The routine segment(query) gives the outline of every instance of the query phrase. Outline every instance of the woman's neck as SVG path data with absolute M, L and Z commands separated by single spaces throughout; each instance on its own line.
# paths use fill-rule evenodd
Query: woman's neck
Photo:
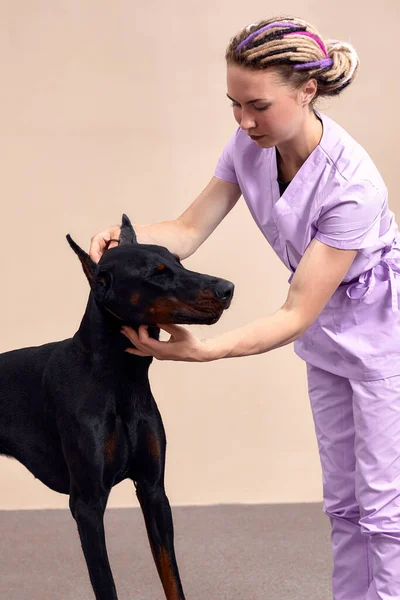
M 277 149 L 277 157 L 278 173 L 280 181 L 290 181 L 320 142 L 323 130 L 322 123 L 315 113 L 311 112 L 304 122 L 300 130 L 293 139 L 276 147 Z

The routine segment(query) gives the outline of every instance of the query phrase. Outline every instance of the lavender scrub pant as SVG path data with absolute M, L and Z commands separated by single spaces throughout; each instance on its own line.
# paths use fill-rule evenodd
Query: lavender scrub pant
M 333 560 L 332 587 L 334 600 L 400 600 L 400 375 L 384 379 L 369 381 L 352 380 L 332 374 L 307 363 L 308 387 L 318 444 L 323 477 L 323 509 L 330 519 Z

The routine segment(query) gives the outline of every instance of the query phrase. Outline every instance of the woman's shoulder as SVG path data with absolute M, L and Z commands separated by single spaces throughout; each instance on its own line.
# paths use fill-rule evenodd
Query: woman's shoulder
M 323 123 L 323 134 L 319 146 L 332 168 L 335 169 L 339 177 L 350 183 L 356 180 L 368 180 L 375 186 L 379 188 L 385 187 L 384 181 L 378 169 L 373 160 L 365 148 L 347 131 L 340 125 L 330 117 L 322 113 L 317 112 Z

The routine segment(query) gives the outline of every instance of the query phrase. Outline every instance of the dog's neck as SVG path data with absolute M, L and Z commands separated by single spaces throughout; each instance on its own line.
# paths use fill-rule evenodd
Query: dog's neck
M 126 358 L 129 355 L 123 351 L 131 345 L 129 341 L 120 331 L 123 321 L 98 303 L 91 291 L 88 301 L 86 309 L 79 328 L 74 337 L 74 341 L 79 348 L 85 352 L 90 353 L 94 359 L 101 360 L 103 357 L 105 360 Z

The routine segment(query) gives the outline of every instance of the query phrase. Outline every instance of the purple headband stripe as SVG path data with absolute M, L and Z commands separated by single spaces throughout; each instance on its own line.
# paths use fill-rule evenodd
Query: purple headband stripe
M 297 28 L 299 26 L 294 24 L 286 22 L 278 22 L 271 24 L 267 25 L 256 31 L 252 33 L 246 38 L 237 46 L 236 51 L 239 51 L 247 44 L 260 34 L 272 28 L 283 27 Z
M 330 67 L 333 65 L 334 61 L 330 58 L 328 58 L 318 61 L 305 63 L 301 63 L 294 65 L 293 69 L 311 68 L 315 67 L 319 68 Z

